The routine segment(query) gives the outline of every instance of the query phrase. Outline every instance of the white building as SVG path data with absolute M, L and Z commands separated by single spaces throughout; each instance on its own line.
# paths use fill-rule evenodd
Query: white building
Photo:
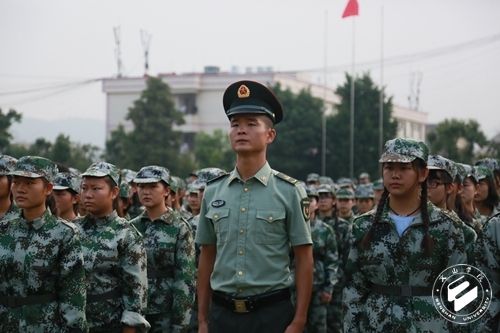
M 204 73 L 176 74 L 160 74 L 159 77 L 170 86 L 177 108 L 185 113 L 185 124 L 179 128 L 186 134 L 185 139 L 189 144 L 197 132 L 211 132 L 216 129 L 227 130 L 228 124 L 227 119 L 223 111 L 222 100 L 223 93 L 228 85 L 236 81 L 247 79 L 271 85 L 278 83 L 284 88 L 289 88 L 292 92 L 297 93 L 303 89 L 309 89 L 312 95 L 325 101 L 327 112 L 334 112 L 334 104 L 339 102 L 339 97 L 335 95 L 334 90 L 308 81 L 308 77 L 298 73 L 283 73 L 268 71 L 262 71 L 255 73 L 231 73 L 221 72 L 215 67 L 207 67 Z M 128 110 L 139 97 L 146 86 L 146 81 L 145 77 L 127 78 L 112 78 L 103 80 L 103 90 L 106 95 L 106 138 L 109 139 L 110 133 L 122 123 L 127 131 L 132 128 L 132 124 L 125 120 Z M 393 117 L 398 121 L 398 136 L 410 137 L 423 140 L 425 139 L 427 119 L 427 113 L 414 111 L 397 106 L 394 106 Z

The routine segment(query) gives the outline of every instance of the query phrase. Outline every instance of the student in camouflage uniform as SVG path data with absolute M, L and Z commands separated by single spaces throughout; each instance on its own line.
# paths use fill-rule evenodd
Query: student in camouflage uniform
M 426 164 L 428 157 L 428 147 L 422 142 L 409 139 L 397 138 L 386 142 L 381 159 L 385 189 L 377 211 L 360 216 L 354 221 L 352 234 L 353 240 L 349 255 L 347 267 L 349 278 L 344 293 L 345 320 L 343 329 L 347 332 L 450 332 L 459 328 L 439 315 L 432 302 L 432 285 L 442 270 L 452 265 L 467 263 L 463 232 L 447 215 L 427 201 L 427 182 L 428 171 Z
M 80 198 L 79 191 L 80 193 L 81 179 L 80 175 L 70 172 L 61 172 L 56 175 L 54 182 L 53 195 L 55 203 L 55 215 L 68 221 L 72 221 L 77 217 Z
M 327 224 L 315 216 L 315 212 L 317 204 L 318 195 L 314 187 L 309 187 L 307 191 L 311 203 L 309 210 L 310 214 L 311 234 L 313 245 L 314 271 L 313 276 L 313 289 L 310 303 L 306 328 L 305 332 L 310 333 L 327 333 L 327 307 L 332 299 L 333 288 L 338 280 L 337 270 L 339 262 L 335 234 L 332 228 Z
M 124 219 L 119 217 L 113 207 L 113 202 L 119 194 L 119 171 L 116 166 L 105 162 L 95 162 L 82 175 L 82 181 L 81 200 L 88 213 L 85 217 L 75 220 L 81 231 L 82 242 L 87 280 L 87 306 L 86 313 L 91 332 L 139 332 L 147 330 L 150 326 L 143 315 L 146 308 L 147 294 L 147 258 L 143 242 L 140 233 Z
M 479 160 L 474 164 L 477 166 L 483 166 L 489 169 L 493 174 L 494 181 L 498 196 L 500 197 L 500 164 L 499 160 L 492 158 L 484 158 L 480 160 Z M 499 209 L 500 211 L 500 206 Z
M 21 211 L 0 234 L 0 333 L 35 332 L 86 332 L 85 306 L 86 296 L 84 271 L 80 240 L 77 229 L 74 225 L 56 217 L 45 206 L 46 199 L 52 191 L 54 178 L 57 172 L 57 166 L 50 160 L 35 156 L 25 156 L 18 160 L 12 172 L 12 193 Z
M 384 189 L 383 183 L 382 179 L 377 179 L 377 180 L 373 182 L 374 200 L 374 208 L 376 208 L 377 207 Z
M 336 197 L 337 197 L 336 203 L 338 211 L 339 217 L 351 223 L 354 219 L 354 215 L 353 208 L 355 202 L 354 201 L 355 196 L 353 191 L 349 188 L 342 188 L 337 191 Z
M 146 312 L 146 318 L 151 325 L 151 332 L 162 332 L 169 333 L 186 332 L 191 318 L 191 309 L 193 305 L 195 288 L 194 242 L 188 222 L 183 219 L 179 213 L 165 205 L 165 197 L 169 195 L 170 174 L 168 170 L 159 166 L 144 166 L 137 174 L 134 180 L 138 187 L 139 200 L 146 210 L 130 222 L 142 233 L 148 258 L 148 306 Z
M 140 215 L 144 211 L 144 207 L 140 203 L 137 192 L 137 185 L 132 181 L 135 177 L 137 172 L 129 169 L 122 169 L 120 178 L 129 184 L 131 188 L 131 204 L 127 211 L 128 216 L 132 219 Z
M 131 187 L 127 181 L 121 180 L 119 187 L 119 193 L 118 197 L 116 201 L 116 209 L 118 216 L 123 218 L 127 220 L 130 220 L 130 216 L 128 213 L 129 208 L 131 207 L 132 201 L 131 197 L 132 195 L 132 191 Z
M 492 301 L 489 308 L 484 317 L 474 322 L 473 329 L 473 333 L 491 333 L 500 332 L 500 244 L 500 212 L 487 221 L 484 226 L 483 230 L 478 239 L 475 249 L 475 266 L 481 270 L 487 277 L 492 287 Z
M 470 226 L 474 229 L 477 235 L 479 235 L 482 228 L 481 217 L 479 212 L 475 206 L 474 202 L 474 198 L 477 193 L 478 180 L 474 168 L 469 165 L 461 164 L 463 173 L 461 174 L 462 184 L 462 189 L 460 193 L 459 192 L 460 198 L 459 204 L 457 207 L 457 213 L 460 219 Z
M 12 178 L 9 174 L 13 169 L 17 161 L 17 159 L 7 155 L 1 155 L 0 158 L 0 233 L 2 229 L 2 225 L 6 226 L 10 220 L 18 215 L 19 210 L 12 199 L 11 188 Z
M 477 208 L 481 215 L 481 219 L 483 224 L 492 216 L 499 212 L 498 208 L 499 200 L 499 196 L 496 190 L 494 181 L 493 174 L 489 168 L 480 165 L 475 167 L 475 171 L 477 176 L 478 182 L 478 191 L 475 198 L 475 204 Z
M 371 184 L 362 184 L 357 187 L 355 192 L 356 204 L 358 211 L 359 215 L 366 213 L 374 208 L 374 193 L 373 188 Z

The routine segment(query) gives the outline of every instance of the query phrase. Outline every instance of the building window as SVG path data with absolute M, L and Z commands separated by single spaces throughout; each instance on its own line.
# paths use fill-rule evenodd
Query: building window
M 196 99 L 196 94 L 180 94 L 178 95 L 177 96 L 178 106 L 180 111 L 185 114 L 196 114 L 197 112 Z

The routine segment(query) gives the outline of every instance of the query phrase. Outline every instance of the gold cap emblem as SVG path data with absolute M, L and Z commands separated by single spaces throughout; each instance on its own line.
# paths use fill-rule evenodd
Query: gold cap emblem
M 238 89 L 237 95 L 238 93 L 238 98 L 248 98 L 250 96 L 250 92 L 249 88 L 245 85 L 241 85 Z

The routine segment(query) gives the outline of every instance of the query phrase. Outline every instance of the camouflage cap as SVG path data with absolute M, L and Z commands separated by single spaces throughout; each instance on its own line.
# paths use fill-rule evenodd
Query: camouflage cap
M 322 184 L 317 187 L 317 193 L 318 195 L 322 193 L 329 193 L 333 196 L 335 196 L 335 191 L 333 187 L 331 185 L 327 184 Z
M 383 180 L 380 178 L 376 180 L 373 183 L 373 190 L 384 190 Z
M 205 168 L 198 170 L 198 180 L 206 183 L 213 179 L 214 179 L 227 173 L 223 169 L 212 167 L 209 168 Z
M 315 173 L 310 173 L 307 175 L 306 182 L 318 182 L 320 177 L 319 174 Z
M 431 170 L 442 170 L 444 171 L 454 180 L 458 173 L 458 171 L 457 167 L 453 161 L 444 157 L 440 155 L 429 155 L 428 157 L 427 164 L 427 168 Z
M 197 193 L 200 191 L 204 190 L 206 186 L 206 182 L 198 179 L 188 185 L 188 190 L 187 188 L 188 193 Z
M 124 181 L 121 181 L 119 187 L 119 197 L 122 198 L 130 198 L 131 192 L 131 187 L 128 182 Z
M 53 189 L 56 190 L 68 190 L 68 189 L 76 193 L 80 193 L 81 179 L 80 175 L 76 174 L 72 172 L 59 172 L 55 177 L 54 181 L 54 185 Z
M 477 181 L 479 181 L 487 178 L 488 177 L 494 178 L 493 177 L 493 172 L 487 167 L 483 166 L 479 165 L 481 166 L 474 166 L 474 173 L 476 176 Z
M 173 176 L 171 174 L 170 179 L 169 187 L 172 192 L 176 193 L 178 192 L 180 188 L 179 183 L 179 177 Z
M 120 175 L 121 177 L 120 179 L 127 182 L 128 183 L 132 182 L 136 176 L 137 172 L 130 169 L 121 169 Z
M 370 178 L 369 174 L 366 172 L 362 172 L 358 177 L 359 179 Z
M 466 178 L 472 178 L 476 183 L 478 182 L 477 175 L 475 168 L 468 164 L 456 163 L 459 175 L 462 182 L 463 183 L 464 182 Z
M 97 177 L 101 178 L 102 177 L 109 176 L 116 186 L 119 186 L 120 180 L 120 172 L 118 168 L 114 165 L 110 163 L 101 161 L 102 162 L 96 162 L 89 166 L 85 172 L 80 176 L 84 177 L 88 176 L 89 177 Z
M 484 158 L 480 160 L 479 160 L 474 164 L 477 166 L 484 166 L 491 170 L 492 172 L 496 171 L 500 171 L 500 164 L 498 160 L 493 158 Z
M 354 199 L 355 197 L 354 192 L 350 189 L 346 188 L 342 188 L 338 190 L 336 195 L 337 199 Z
M 308 197 L 314 197 L 318 198 L 319 196 L 318 189 L 314 186 L 307 186 L 306 189 L 306 193 Z
M 344 177 L 337 179 L 337 183 L 339 187 L 339 188 L 352 187 L 353 187 L 354 184 L 352 180 L 348 178 Z
M 168 185 L 170 185 L 170 171 L 164 167 L 152 165 L 153 166 L 146 166 L 141 168 L 132 182 L 139 183 L 155 183 L 161 181 L 165 182 Z
M 429 151 L 428 147 L 423 142 L 411 139 L 403 138 L 395 138 L 386 142 L 384 146 L 384 151 L 379 161 L 381 163 L 388 162 L 392 162 L 409 163 L 413 161 L 417 158 L 421 159 L 422 161 L 427 162 Z
M 357 187 L 355 193 L 355 198 L 358 199 L 362 199 L 369 198 L 374 199 L 374 190 L 372 185 L 366 184 L 362 184 Z
M 8 175 L 14 168 L 17 161 L 17 159 L 8 155 L 1 155 L 0 158 L 0 176 Z
M 55 163 L 48 159 L 42 157 L 36 156 L 22 156 L 16 163 L 13 169 L 9 174 L 14 176 L 18 176 L 32 178 L 44 178 L 51 183 L 53 183 L 55 177 L 58 172 L 58 169 Z
M 334 183 L 332 178 L 327 176 L 320 176 L 319 179 L 319 183 L 322 184 L 326 184 L 333 185 Z

